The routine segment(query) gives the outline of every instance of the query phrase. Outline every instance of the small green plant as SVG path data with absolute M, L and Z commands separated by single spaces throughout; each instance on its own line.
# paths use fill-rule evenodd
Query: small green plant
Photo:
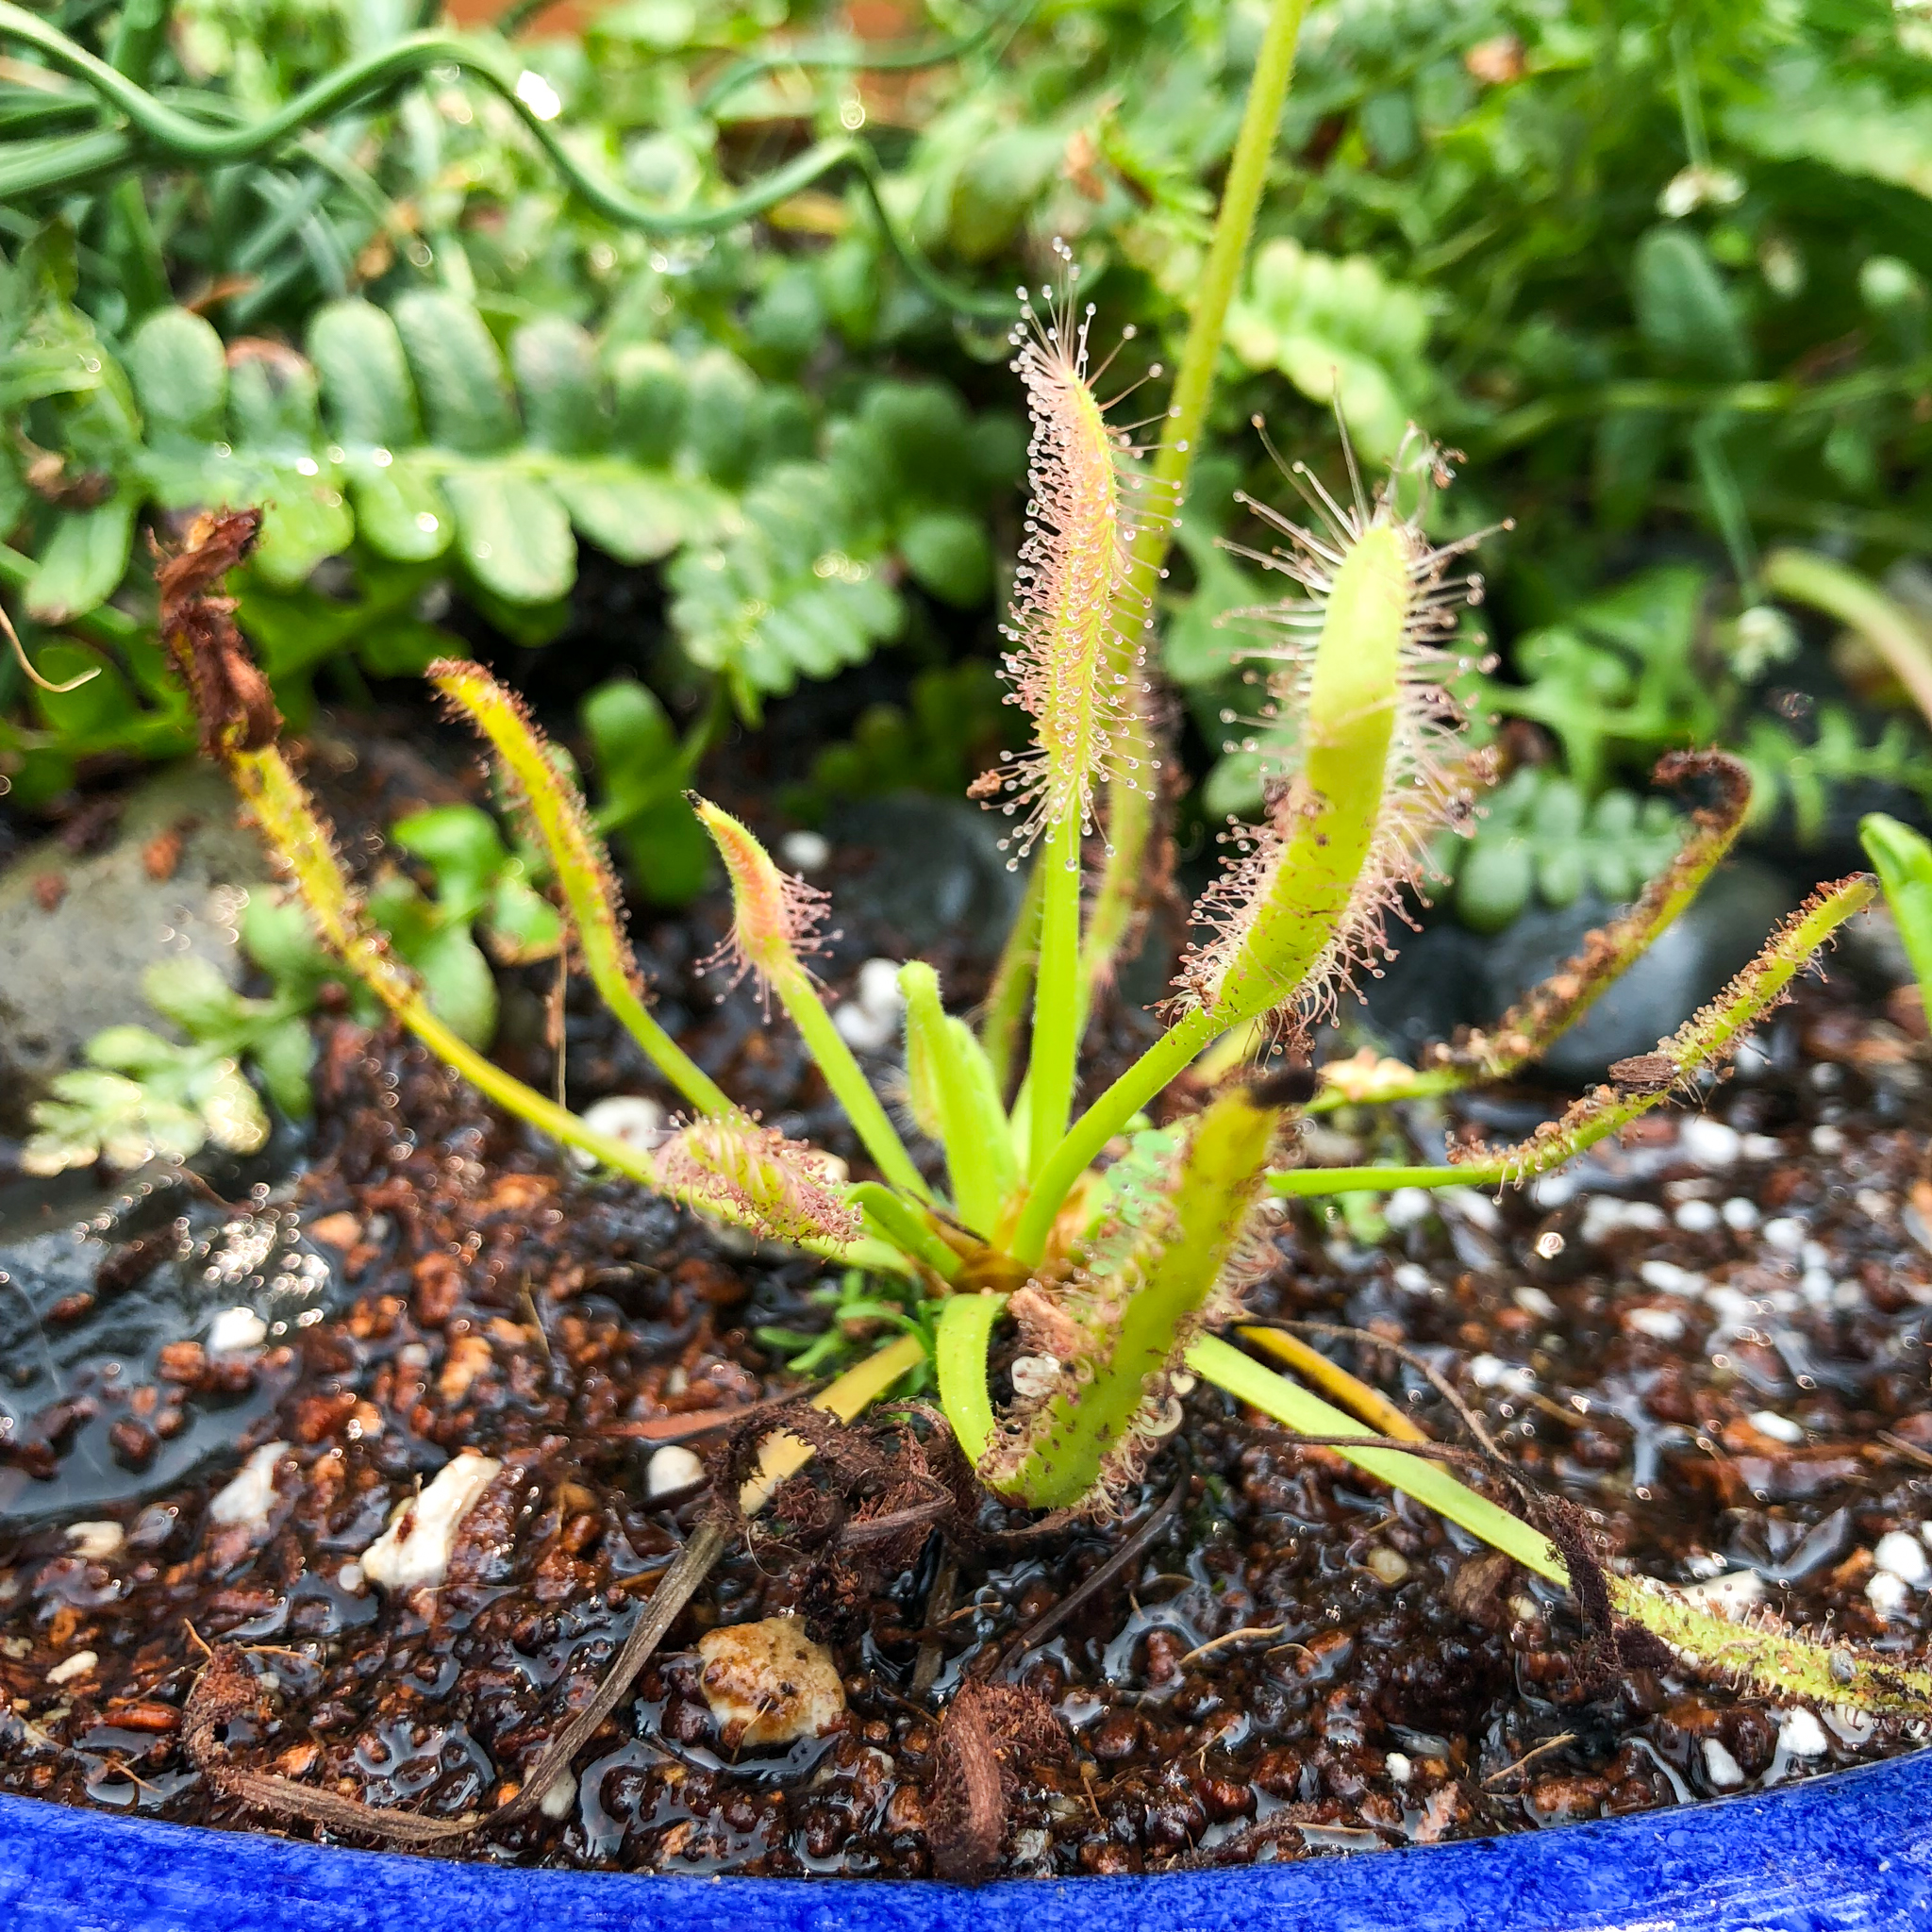
M 808 780 L 793 789 L 784 801 L 791 815 L 816 824 L 836 801 L 883 796 L 904 790 L 956 796 L 1004 750 L 1017 750 L 1020 742 L 996 669 L 982 659 L 971 658 L 924 671 L 912 679 L 905 706 L 882 702 L 869 707 L 857 719 L 850 739 L 823 747 L 814 757 Z
M 309 1074 L 314 1050 L 308 1020 L 321 985 L 340 970 L 317 946 L 299 908 L 257 897 L 243 909 L 241 929 L 243 951 L 273 981 L 271 996 L 255 1000 L 234 991 L 211 962 L 193 955 L 157 962 L 143 974 L 142 991 L 150 1006 L 186 1037 L 175 1041 L 132 1023 L 106 1028 L 86 1043 L 85 1067 L 56 1076 L 50 1099 L 36 1103 L 21 1163 L 28 1173 L 50 1174 L 99 1161 L 127 1170 L 158 1158 L 187 1159 L 210 1144 L 225 1152 L 253 1154 L 268 1140 L 269 1120 L 242 1068 L 245 1061 L 271 1100 L 291 1119 L 310 1111 Z
M 257 893 L 242 910 L 238 933 L 243 956 L 270 978 L 270 996 L 253 999 L 231 988 L 211 961 L 192 956 L 158 962 L 142 977 L 147 1003 L 186 1037 L 173 1041 L 137 1024 L 108 1026 L 87 1042 L 84 1067 L 57 1076 L 49 1099 L 35 1104 L 23 1165 L 44 1175 L 100 1160 L 125 1170 L 158 1157 L 186 1160 L 208 1144 L 233 1154 L 258 1151 L 270 1126 L 244 1065 L 285 1117 L 307 1118 L 314 1047 L 308 1022 L 326 987 L 344 978 L 341 961 L 319 944 L 299 905 Z M 369 894 L 368 914 L 398 958 L 421 980 L 428 1006 L 465 1042 L 487 1048 L 496 1032 L 498 1001 L 491 961 L 509 965 L 556 957 L 564 928 L 553 906 L 531 885 L 525 859 L 507 849 L 492 818 L 476 807 L 455 804 L 411 814 L 390 827 L 390 843 L 416 859 L 431 876 L 428 893 L 398 867 L 387 868 Z M 353 1009 L 366 1022 L 381 1009 L 372 994 L 352 977 L 346 990 Z
M 1439 874 L 1455 879 L 1454 904 L 1461 922 L 1481 933 L 1501 930 L 1536 900 L 1552 907 L 1568 907 L 1588 890 L 1614 907 L 1633 899 L 1645 882 L 1664 870 L 1683 841 L 1682 826 L 1665 801 L 1612 786 L 1590 802 L 1572 781 L 1549 767 L 1520 768 L 1488 795 L 1483 815 L 1469 837 L 1432 856 Z
M 372 675 L 415 675 L 456 642 L 421 615 L 453 583 L 506 635 L 531 645 L 555 638 L 566 620 L 581 538 L 625 564 L 665 563 L 685 680 L 696 670 L 752 718 L 768 697 L 857 663 L 906 628 L 908 584 L 949 606 L 979 604 L 991 587 L 986 508 L 1009 482 L 1018 451 L 1008 422 L 972 414 L 945 384 L 882 379 L 865 385 L 853 410 L 826 424 L 796 387 L 759 383 L 742 359 L 719 346 L 683 357 L 656 340 L 591 333 L 560 315 L 524 321 L 500 350 L 481 309 L 445 290 L 410 290 L 387 309 L 359 297 L 324 305 L 308 319 L 304 353 L 258 340 L 225 344 L 206 319 L 180 307 L 155 308 L 117 351 L 74 304 L 59 251 L 48 243 L 0 273 L 0 399 L 21 422 L 21 445 L 0 442 L 0 538 L 23 529 L 31 555 L 0 544 L 0 577 L 18 588 L 26 620 L 84 638 L 41 644 L 51 681 L 95 669 L 85 693 L 31 692 L 39 729 L 0 719 L 0 771 L 29 804 L 70 783 L 75 759 L 105 751 L 182 752 L 192 740 L 188 717 L 138 631 L 109 603 L 139 560 L 142 516 L 261 504 L 263 529 L 240 589 L 242 620 L 287 711 L 304 717 L 317 669 L 345 658 Z M 683 852 L 654 898 L 688 898 L 692 841 L 685 814 Z M 637 822 L 635 783 L 625 782 L 626 829 L 652 844 L 661 836 Z M 323 594 L 313 580 L 326 562 L 349 594 Z

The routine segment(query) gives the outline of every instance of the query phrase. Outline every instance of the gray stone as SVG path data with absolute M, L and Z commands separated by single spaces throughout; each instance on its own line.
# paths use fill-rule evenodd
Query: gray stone
M 185 765 L 159 773 L 130 793 L 111 842 L 100 851 L 76 858 L 53 840 L 22 855 L 0 876 L 0 1132 L 23 1133 L 29 1106 L 52 1076 L 74 1063 L 84 1041 L 108 1024 L 154 1021 L 140 990 L 142 973 L 164 957 L 192 951 L 210 959 L 233 984 L 242 971 L 235 924 L 248 892 L 269 879 L 268 861 L 255 834 L 239 824 L 237 798 L 222 774 L 207 766 Z M 169 876 L 152 877 L 147 860 L 154 841 L 178 832 L 181 848 Z M 51 911 L 42 908 L 41 880 L 58 879 L 62 893 Z
M 1730 860 L 1653 947 L 1601 997 L 1577 1025 L 1557 1041 L 1541 1065 L 1556 1080 L 1581 1083 L 1600 1077 L 1611 1062 L 1648 1051 L 1711 998 L 1757 952 L 1799 897 L 1784 875 L 1749 858 Z M 1383 981 L 1369 983 L 1371 1023 L 1407 1058 L 1425 1040 L 1445 1038 L 1458 1024 L 1491 1024 L 1512 1003 L 1574 954 L 1588 930 L 1605 924 L 1618 909 L 1590 895 L 1563 908 L 1527 911 L 1502 934 L 1481 941 L 1447 922 L 1410 941 Z
M 1693 904 L 1543 1058 L 1544 1070 L 1561 1080 L 1594 1078 L 1613 1062 L 1649 1050 L 1688 1018 L 1757 954 L 1774 926 L 1798 902 L 1785 878 L 1749 858 L 1733 860 L 1712 878 Z M 1574 953 L 1585 932 L 1613 915 L 1601 902 L 1580 901 L 1566 909 L 1531 912 L 1493 941 L 1485 962 L 1490 1010 L 1496 1014 Z
M 1026 880 L 1024 869 L 1010 870 L 997 841 L 1011 825 L 970 803 L 908 791 L 839 806 L 826 828 L 835 844 L 869 848 L 876 857 L 862 877 L 840 884 L 837 908 L 866 929 L 875 923 L 892 929 L 914 950 L 948 936 L 963 939 L 987 958 L 997 955 L 1019 907 Z

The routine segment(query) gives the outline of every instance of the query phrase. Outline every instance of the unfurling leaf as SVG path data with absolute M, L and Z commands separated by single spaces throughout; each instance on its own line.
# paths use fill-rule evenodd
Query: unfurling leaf
M 795 1243 L 809 1241 L 843 1245 L 857 1241 L 863 1231 L 861 1217 L 845 1197 L 843 1186 L 832 1172 L 828 1157 L 737 1111 L 699 1121 L 680 1130 L 659 1150 L 658 1166 L 662 1186 L 699 1204 L 724 1208 L 769 1239 Z

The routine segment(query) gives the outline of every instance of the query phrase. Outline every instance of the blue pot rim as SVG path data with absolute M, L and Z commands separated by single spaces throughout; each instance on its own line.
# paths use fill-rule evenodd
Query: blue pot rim
M 197 1828 L 0 1796 L 0 1902 L 11 1932 L 364 1932 L 391 1926 L 420 1932 L 1034 1932 L 1046 1913 L 1058 1932 L 1250 1932 L 1257 1922 L 1277 1932 L 1884 1932 L 1932 1929 L 1932 1750 L 1753 1795 L 1536 1832 L 1422 1848 L 1135 1878 L 1010 1881 L 969 1890 L 929 1883 L 706 1878 L 557 1871 L 345 1850 L 272 1837 Z

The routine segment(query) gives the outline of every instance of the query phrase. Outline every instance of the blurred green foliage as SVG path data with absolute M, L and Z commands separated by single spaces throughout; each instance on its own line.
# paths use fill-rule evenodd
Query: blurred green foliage
M 913 631 L 988 661 L 1022 445 L 995 330 L 949 311 L 896 257 L 859 188 L 830 177 L 717 237 L 669 239 L 613 222 L 573 194 L 507 102 L 453 68 L 409 77 L 241 164 L 88 174 L 103 115 L 85 89 L 12 70 L 0 85 L 8 275 L 0 297 L 0 519 L 12 533 L 0 559 L 46 675 L 105 675 L 61 697 L 0 671 L 0 768 L 27 801 L 57 792 L 90 757 L 176 753 L 189 730 L 150 641 L 142 526 L 218 494 L 273 501 L 242 617 L 298 723 L 323 668 L 346 691 L 451 646 L 436 626 L 449 589 L 501 633 L 535 647 L 561 637 L 581 542 L 663 579 L 664 648 L 623 647 L 625 687 L 582 717 L 601 810 L 647 891 L 675 901 L 704 875 L 670 773 L 692 740 L 673 719 L 716 685 L 746 719 L 801 677 L 826 678 Z M 1764 796 L 1815 834 L 1830 793 L 1869 755 L 1904 788 L 1929 796 L 1923 726 L 1846 697 L 1796 723 L 1759 701 L 1799 635 L 1756 580 L 1761 542 L 1817 541 L 1871 571 L 1932 550 L 1925 443 L 1932 431 L 1932 16 L 1881 0 L 1345 0 L 1311 8 L 1208 441 L 1162 609 L 1161 663 L 1185 698 L 1207 811 L 1253 809 L 1258 760 L 1240 749 L 1257 640 L 1229 616 L 1281 588 L 1213 538 L 1268 547 L 1232 494 L 1287 497 L 1248 421 L 1344 489 L 1328 413 L 1338 408 L 1366 471 L 1389 456 L 1410 420 L 1467 458 L 1434 518 L 1445 537 L 1509 521 L 1481 550 L 1495 652 L 1486 708 L 1546 733 L 1582 808 L 1574 873 L 1600 805 L 1671 745 L 1716 741 L 1747 748 Z M 597 14 L 579 42 L 517 41 L 521 97 L 562 128 L 582 164 L 673 211 L 715 206 L 815 140 L 859 132 L 883 171 L 885 200 L 941 270 L 989 293 L 1040 283 L 1054 235 L 1072 245 L 1106 346 L 1128 324 L 1119 386 L 1175 358 L 1263 15 L 1254 0 L 1045 0 L 1006 21 L 937 0 L 909 37 L 974 36 L 958 58 L 874 72 L 836 10 L 779 0 L 633 0 Z M 173 9 L 65 0 L 47 16 L 123 71 L 214 120 L 258 113 L 422 23 L 396 0 L 178 0 Z M 915 692 L 825 752 L 816 794 L 952 780 L 961 730 Z

